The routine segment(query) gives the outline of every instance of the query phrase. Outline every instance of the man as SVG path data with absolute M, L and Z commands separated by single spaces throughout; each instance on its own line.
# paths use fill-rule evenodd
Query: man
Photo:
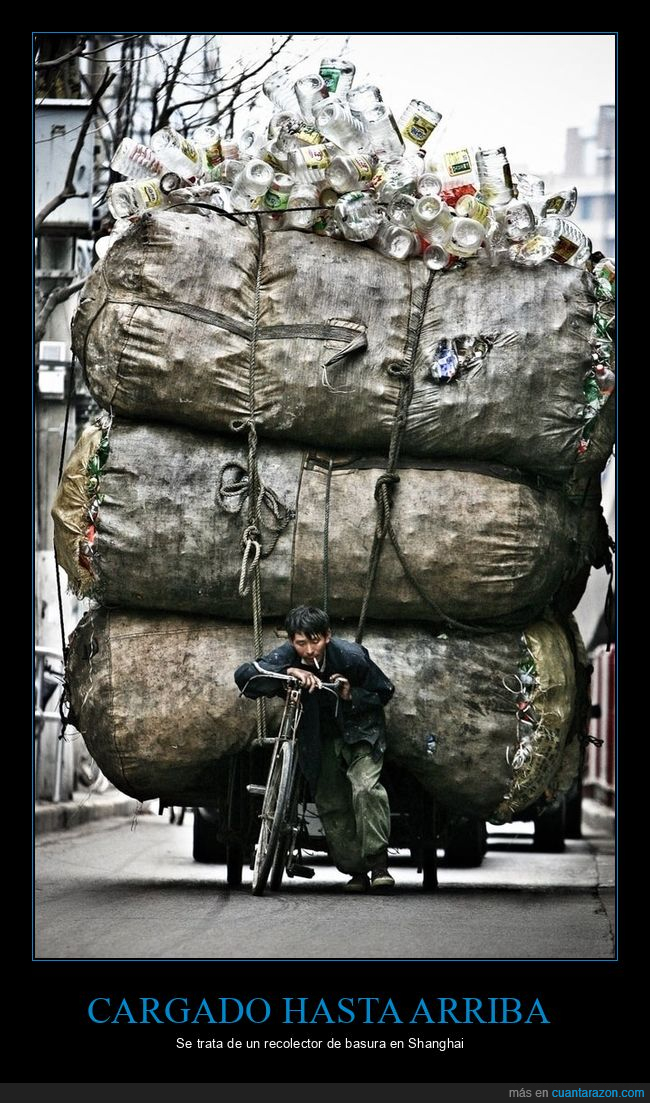
M 394 694 L 394 686 L 374 663 L 363 646 L 332 636 L 329 618 L 323 610 L 309 606 L 299 606 L 291 610 L 284 621 L 289 640 L 255 663 L 243 663 L 235 672 L 236 683 L 246 697 L 284 695 L 284 687 L 277 680 L 261 678 L 259 668 L 296 677 L 303 684 L 303 711 L 299 731 L 299 761 L 310 785 L 333 860 L 342 872 L 352 874 L 345 891 L 360 892 L 393 888 L 395 883 L 387 868 L 387 852 L 390 828 L 390 811 L 387 793 L 379 781 L 385 747 L 385 724 L 383 707 Z M 323 682 L 339 682 L 341 706 L 331 693 L 317 691 Z

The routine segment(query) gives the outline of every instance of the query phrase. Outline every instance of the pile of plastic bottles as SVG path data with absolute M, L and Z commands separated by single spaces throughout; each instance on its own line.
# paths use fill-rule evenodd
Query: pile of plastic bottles
M 263 83 L 263 91 L 275 109 L 265 132 L 246 129 L 236 141 L 223 138 L 215 126 L 200 126 L 189 140 L 168 126 L 153 134 L 150 149 L 126 137 L 119 146 L 110 166 L 128 180 L 110 187 L 107 205 L 117 221 L 112 239 L 125 228 L 124 221 L 153 208 L 173 204 L 173 192 L 180 187 L 203 185 L 202 196 L 224 211 L 263 214 L 267 230 L 301 230 L 366 244 L 396 261 L 419 255 L 430 269 L 442 270 L 473 256 L 493 267 L 505 262 L 531 267 L 546 261 L 583 267 L 591 261 L 592 243 L 570 217 L 577 202 L 576 188 L 546 196 L 543 180 L 523 173 L 513 177 L 504 148 L 439 152 L 426 148 L 443 116 L 423 101 L 412 99 L 397 120 L 375 85 L 353 86 L 355 67 L 344 58 L 325 58 L 317 72 L 294 81 L 285 69 L 273 74 Z

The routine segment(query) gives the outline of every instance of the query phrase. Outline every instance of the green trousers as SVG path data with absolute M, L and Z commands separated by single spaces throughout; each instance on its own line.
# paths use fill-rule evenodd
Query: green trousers
M 380 860 L 385 860 L 390 830 L 390 812 L 387 794 L 379 779 L 383 763 L 383 754 L 378 762 L 372 759 L 372 745 L 365 741 L 348 744 L 340 736 L 323 738 L 321 753 L 321 768 L 315 794 L 315 801 L 332 857 L 338 869 L 345 873 L 352 874 L 369 871 Z

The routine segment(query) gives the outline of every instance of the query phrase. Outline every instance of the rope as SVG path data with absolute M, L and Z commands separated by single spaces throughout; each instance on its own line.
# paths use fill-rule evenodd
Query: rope
M 233 423 L 233 429 L 238 432 L 247 426 L 248 432 L 248 524 L 243 532 L 241 540 L 243 549 L 242 566 L 240 576 L 240 593 L 251 593 L 255 659 L 260 658 L 263 650 L 262 633 L 262 608 L 260 562 L 262 550 L 260 512 L 264 489 L 259 477 L 257 465 L 257 435 L 255 421 L 256 406 L 255 385 L 255 371 L 261 291 L 262 264 L 264 240 L 260 219 L 256 218 L 259 246 L 257 264 L 252 335 L 249 352 L 249 417 L 241 423 Z M 266 738 L 266 700 L 261 697 L 256 700 L 257 739 Z M 253 556 L 250 563 L 251 551 Z
M 235 461 L 227 460 L 218 469 L 215 498 L 225 513 L 236 514 L 242 510 L 245 499 L 250 497 L 250 482 L 247 469 Z M 295 517 L 295 510 L 285 506 L 275 492 L 264 485 L 258 473 L 258 478 L 261 491 L 261 502 L 271 515 L 272 520 L 271 524 L 264 524 L 260 518 L 260 523 L 271 536 L 267 542 L 261 533 L 257 532 L 258 541 L 260 546 L 258 557 L 265 558 L 272 553 L 282 532 Z M 225 476 L 228 471 L 235 472 L 234 481 L 227 482 Z M 240 581 L 240 594 L 245 595 L 249 590 L 242 590 Z M 246 550 L 245 541 L 242 547 Z
M 323 534 L 323 612 L 328 613 L 329 597 L 329 538 L 331 483 L 333 466 L 334 461 L 330 459 L 328 463 L 325 496 L 324 521 Z
M 357 643 L 362 642 L 369 603 L 376 577 L 377 570 L 389 524 L 391 500 L 389 491 L 400 479 L 395 473 L 414 386 L 413 374 L 416 354 L 424 322 L 424 318 L 435 274 L 430 272 L 418 310 L 415 331 L 407 341 L 405 365 L 392 365 L 391 374 L 400 378 L 400 388 L 393 421 L 386 471 L 376 482 L 375 497 L 378 503 L 379 515 L 372 546 L 364 594 L 355 638 Z

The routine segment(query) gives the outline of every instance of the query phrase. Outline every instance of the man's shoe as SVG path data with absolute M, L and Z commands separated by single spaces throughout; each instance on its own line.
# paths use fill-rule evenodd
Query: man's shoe
M 391 889 L 395 887 L 395 880 L 390 874 L 385 866 L 377 866 L 371 872 L 371 887 L 373 890 L 384 889 Z
M 355 893 L 365 893 L 369 887 L 368 877 L 366 873 L 358 873 L 353 875 L 344 887 L 344 892 Z

